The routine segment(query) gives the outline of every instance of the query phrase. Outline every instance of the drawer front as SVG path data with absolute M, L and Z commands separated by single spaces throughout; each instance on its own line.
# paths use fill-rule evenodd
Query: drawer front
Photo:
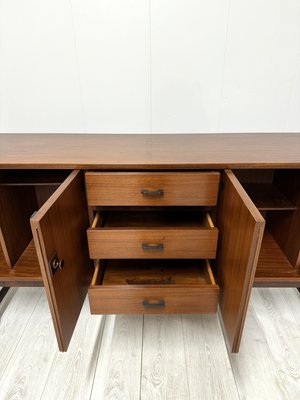
M 94 314 L 153 314 L 176 313 L 216 313 L 219 293 L 219 289 L 217 285 L 203 285 L 203 287 L 180 286 L 166 287 L 167 286 L 143 287 L 117 286 L 106 287 L 104 286 L 97 286 L 89 288 L 89 298 L 91 313 Z
M 153 173 L 141 172 L 134 173 L 118 172 L 87 172 L 85 176 L 88 205 L 97 206 L 154 206 L 175 205 L 212 206 L 216 204 L 218 192 L 220 174 L 216 172 L 157 172 Z
M 101 259 L 144 258 L 148 259 L 163 258 L 205 258 L 212 259 L 216 257 L 216 252 L 218 236 L 218 228 L 204 229 L 109 229 L 101 228 L 99 229 L 89 229 L 87 233 L 88 237 L 89 252 L 92 259 Z

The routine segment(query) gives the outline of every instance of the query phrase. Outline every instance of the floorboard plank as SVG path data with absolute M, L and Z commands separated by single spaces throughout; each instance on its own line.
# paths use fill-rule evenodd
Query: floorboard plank
M 23 334 L 5 370 L 0 383 L 0 399 L 12 399 L 16 400 L 21 399 L 39 399 L 44 388 L 57 348 L 54 331 L 46 297 L 44 293 L 40 298 Z
M 238 393 L 230 363 L 219 320 L 216 315 L 182 315 L 186 363 L 188 374 L 188 379 L 190 391 L 190 399 L 208 399 L 239 400 Z
M 46 400 L 89 400 L 92 387 L 100 349 L 105 321 L 105 317 L 100 316 L 91 316 L 89 309 L 88 299 L 86 299 L 78 321 L 69 347 L 67 353 L 56 352 L 55 356 L 41 399 Z
M 267 343 L 272 353 L 272 356 L 275 362 L 278 376 L 278 380 L 285 395 L 286 399 L 300 399 L 300 321 L 297 322 L 291 310 L 291 305 L 293 301 L 287 303 L 283 295 L 284 289 L 266 289 L 259 291 L 254 291 L 252 298 L 252 302 L 259 322 L 263 329 L 266 337 Z
M 120 315 L 118 316 L 107 316 L 95 376 L 93 388 L 92 387 L 91 399 L 103 400 L 114 399 L 139 399 L 140 393 L 140 381 L 141 365 L 142 343 L 143 316 L 130 315 Z
M 1 303 L 0 308 L 0 381 L 13 354 L 22 336 L 27 329 L 27 325 L 41 296 L 42 296 L 43 289 L 39 288 L 24 288 L 20 289 L 14 288 L 10 288 L 10 289 Z
M 231 362 L 240 396 L 244 400 L 252 399 L 259 400 L 288 400 L 299 399 L 300 393 L 296 391 L 294 385 L 289 386 L 285 384 L 288 379 L 286 371 L 281 370 L 280 363 L 286 364 L 285 358 L 290 358 L 291 349 L 285 345 L 286 337 L 281 337 L 287 333 L 282 331 L 283 327 L 279 328 L 282 323 L 274 320 L 279 316 L 272 298 L 272 292 L 279 290 L 277 289 L 253 289 L 250 304 L 247 315 L 240 351 L 238 354 L 230 354 Z M 280 292 L 276 292 L 276 297 Z M 298 351 L 298 361 L 300 359 Z M 264 300 L 260 297 L 263 296 Z
M 189 399 L 189 392 L 184 344 L 183 330 L 180 315 L 149 315 L 144 317 L 143 351 L 142 366 L 141 399 Z
M 142 373 L 142 399 L 187 399 L 191 400 L 206 399 L 226 399 L 230 400 L 239 399 L 220 325 L 217 316 L 195 315 L 166 315 L 164 316 L 145 316 Z

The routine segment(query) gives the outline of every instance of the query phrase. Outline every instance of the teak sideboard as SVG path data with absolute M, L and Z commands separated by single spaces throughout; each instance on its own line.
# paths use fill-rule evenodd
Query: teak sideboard
M 219 313 L 229 351 L 238 352 L 252 286 L 300 287 L 300 134 L 269 134 L 122 135 L 30 135 L 0 134 L 0 286 L 45 286 L 60 351 L 67 350 L 87 292 L 92 314 L 150 313 Z

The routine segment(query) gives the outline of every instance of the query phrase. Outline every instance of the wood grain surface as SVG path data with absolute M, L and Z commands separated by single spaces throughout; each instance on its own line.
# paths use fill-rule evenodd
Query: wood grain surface
M 23 288 L 19 291 L 15 288 L 11 288 L 0 304 L 0 338 L 1 336 L 0 345 L 0 357 L 1 361 L 0 368 L 0 382 L 9 364 L 9 362 L 15 351 L 16 347 L 27 328 L 28 321 L 32 315 L 42 295 L 42 289 L 38 288 Z M 27 348 L 27 344 L 24 349 L 25 350 Z M 2 381 L 0 386 L 2 386 Z
M 45 296 L 40 296 L 21 338 L 16 344 L 15 350 L 9 361 L 1 379 L 0 398 L 5 399 L 19 398 L 36 399 L 41 397 L 55 354 L 57 346 L 53 332 L 51 317 L 48 311 L 49 310 L 47 300 Z M 37 287 L 32 290 L 40 290 Z
M 66 351 L 71 338 L 90 282 L 92 271 L 91 261 L 89 260 L 86 239 L 86 229 L 89 223 L 87 206 L 83 186 L 83 175 L 81 171 L 73 171 L 69 176 L 31 219 L 32 231 L 51 311 L 60 350 Z M 53 277 L 48 264 L 53 254 L 57 254 L 57 259 L 64 262 L 63 269 L 58 269 Z
M 267 225 L 275 239 L 294 268 L 300 269 L 300 170 L 289 170 L 285 171 L 277 171 L 274 179 L 276 184 L 280 189 L 291 201 L 297 207 L 293 212 L 269 213 L 267 221 Z
M 254 282 L 254 286 L 265 287 L 300 287 L 300 274 L 299 270 L 295 269 L 281 249 L 269 231 L 266 228 L 264 234 L 259 257 Z
M 298 334 L 300 325 L 299 310 L 300 296 L 296 289 L 261 289 L 255 288 L 252 292 L 250 304 L 245 326 L 245 331 L 239 354 L 230 354 L 231 363 L 236 382 L 241 399 L 261 399 L 298 400 L 300 393 L 299 356 L 300 352 Z
M 112 315 L 107 317 L 99 354 L 97 368 L 95 372 L 93 387 L 91 394 L 88 398 L 92 400 L 105 399 L 129 399 L 136 400 L 141 399 L 140 384 L 141 377 L 142 355 L 143 327 L 143 316 L 116 316 Z
M 114 260 L 102 265 L 104 272 L 99 271 L 99 279 L 94 278 L 89 290 L 89 300 L 92 314 L 121 314 L 142 313 L 146 314 L 165 313 L 215 313 L 217 308 L 219 291 L 218 287 L 209 273 L 209 265 L 201 260 L 167 261 L 158 260 L 154 262 L 150 260 Z M 154 264 L 150 274 L 149 273 L 151 262 Z
M 89 254 L 92 259 L 111 259 L 134 258 L 146 259 L 149 258 L 153 259 L 160 258 L 208 258 L 210 259 L 215 258 L 218 238 L 218 229 L 194 229 L 190 228 L 182 229 L 175 228 L 121 229 L 104 229 L 88 229 L 88 236 Z M 144 250 L 142 245 L 152 246 L 151 250 Z M 163 245 L 163 250 L 156 250 L 156 245 Z
M 31 214 L 38 209 L 38 205 L 34 186 L 2 186 L 0 183 L 0 245 L 7 263 L 11 267 L 13 267 L 32 239 L 32 235 L 29 221 Z
M 146 315 L 144 319 L 143 352 L 142 367 L 141 398 L 154 399 L 189 399 L 193 400 L 206 399 L 238 400 L 239 398 L 224 341 L 218 339 L 222 334 L 220 325 L 216 316 L 183 315 L 179 316 L 172 315 L 162 316 Z
M 43 281 L 41 272 L 33 240 L 31 241 L 24 251 L 23 253 L 16 263 L 12 269 L 7 264 L 0 246 L 0 286 L 7 286 L 11 287 L 16 286 L 43 286 Z
M 216 280 L 220 287 L 220 309 L 229 349 L 234 352 L 238 351 L 240 341 L 245 317 L 252 286 L 265 225 L 265 221 L 245 191 L 232 171 L 226 170 L 223 176 L 223 188 L 220 194 L 220 202 L 218 211 L 217 224 L 220 230 L 220 238 L 218 247 L 217 262 L 217 273 Z
M 242 134 L 192 134 L 158 135 L 86 135 L 50 134 L 46 135 L 22 134 L 0 134 L 0 168 L 56 168 L 113 169 L 200 169 L 223 168 L 272 168 L 300 168 L 300 133 L 244 133 Z
M 132 173 L 128 172 L 86 172 L 85 177 L 88 205 L 117 206 L 172 206 L 176 205 L 191 206 L 212 206 L 216 204 L 218 192 L 220 174 L 217 172 L 154 172 L 153 173 L 141 172 Z M 143 194 L 144 190 L 153 191 L 161 191 L 160 195 Z

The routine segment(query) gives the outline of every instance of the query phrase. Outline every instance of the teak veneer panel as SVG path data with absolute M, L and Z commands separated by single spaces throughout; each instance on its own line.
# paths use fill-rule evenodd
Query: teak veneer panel
M 87 197 L 89 205 L 112 206 L 178 206 L 212 206 L 216 204 L 218 192 L 220 174 L 217 172 L 148 172 L 138 173 L 140 172 L 87 172 L 85 175 Z M 142 194 L 142 190 L 160 190 L 164 193 L 160 196 L 149 196 Z
M 57 169 L 61 168 L 102 169 L 128 170 L 133 169 L 191 169 L 232 168 L 300 168 L 300 133 L 244 133 L 242 134 L 188 134 L 158 135 L 154 134 L 142 135 L 119 135 L 55 134 L 0 134 L 0 168 L 49 168 Z
M 52 316 L 60 351 L 66 351 L 71 338 L 85 298 L 92 273 L 91 262 L 88 256 L 88 250 L 86 240 L 86 230 L 89 223 L 87 205 L 83 185 L 83 172 L 74 170 L 31 219 L 31 225 L 35 244 Z M 57 259 L 64 261 L 63 269 L 59 269 L 52 275 L 48 262 L 56 252 Z
M 232 171 L 225 171 L 223 175 L 217 219 L 217 225 L 220 230 L 217 258 L 217 271 L 216 280 L 220 287 L 220 309 L 224 328 L 226 332 L 228 346 L 233 353 L 238 351 L 248 304 L 261 244 L 265 223 L 263 218 Z
M 162 258 L 166 259 L 171 258 L 207 258 L 211 259 L 215 258 L 217 245 L 218 233 L 218 229 L 196 229 L 192 228 L 180 229 L 172 228 L 126 229 L 107 229 L 88 229 L 88 236 L 89 251 L 91 259 L 113 259 L 132 258 L 149 259 Z M 155 245 L 160 243 L 164 246 L 163 250 L 143 250 L 142 243 Z

